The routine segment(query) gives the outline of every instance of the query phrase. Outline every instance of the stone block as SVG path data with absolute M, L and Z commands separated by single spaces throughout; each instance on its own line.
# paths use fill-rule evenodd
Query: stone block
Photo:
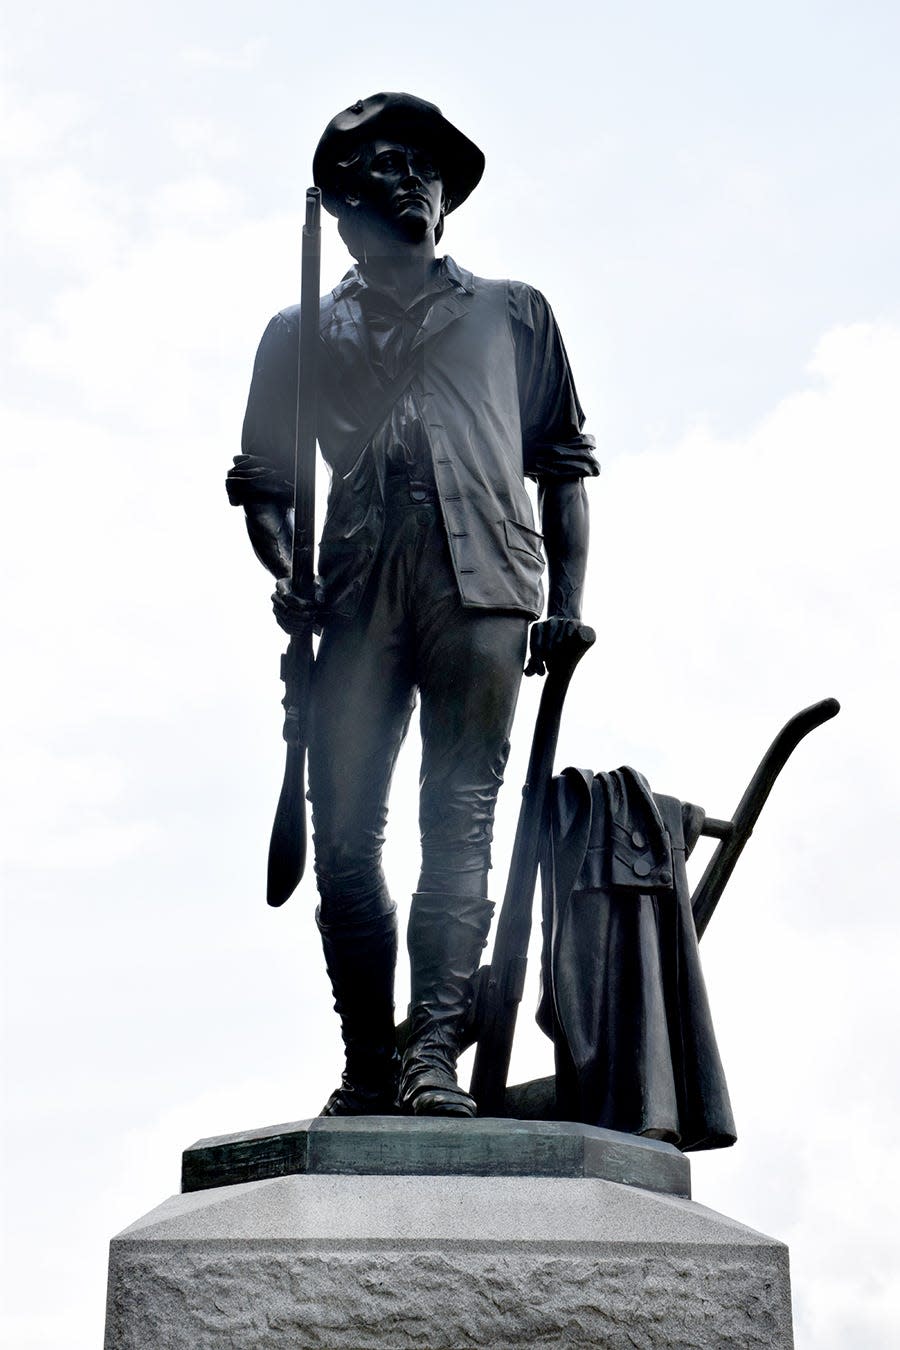
M 302 1173 L 174 1195 L 111 1242 L 106 1350 L 424 1350 L 606 1347 L 610 1350 L 763 1350 L 789 1350 L 792 1343 L 787 1249 L 781 1244 L 687 1199 L 593 1177 L 419 1176 Z

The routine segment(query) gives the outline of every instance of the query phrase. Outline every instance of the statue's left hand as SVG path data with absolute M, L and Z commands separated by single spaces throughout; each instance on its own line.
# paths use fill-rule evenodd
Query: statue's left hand
M 525 675 L 544 675 L 548 665 L 552 665 L 554 653 L 564 644 L 570 641 L 583 625 L 580 619 L 561 616 L 551 616 L 545 620 L 536 622 L 532 625 L 529 636 L 529 648 L 530 658 L 524 670 Z

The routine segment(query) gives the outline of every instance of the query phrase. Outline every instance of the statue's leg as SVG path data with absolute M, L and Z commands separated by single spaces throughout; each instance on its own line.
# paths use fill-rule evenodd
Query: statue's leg
M 482 897 L 421 891 L 413 896 L 408 932 L 411 967 L 411 1002 L 408 1039 L 404 1048 L 400 1096 L 401 1108 L 415 1114 L 469 1116 L 477 1114 L 474 1100 L 456 1083 L 456 1065 L 463 1025 L 472 998 L 472 978 L 481 958 L 491 921 L 493 905 Z
M 475 1102 L 456 1083 L 456 1058 L 473 991 L 473 978 L 486 942 L 493 908 L 486 896 L 495 803 L 509 752 L 509 739 L 526 651 L 527 621 L 519 616 L 480 613 L 462 609 L 454 593 L 419 609 L 417 678 L 420 686 L 423 751 L 420 806 L 422 869 L 408 927 L 412 984 L 409 1037 L 404 1051 L 401 1090 L 402 1109 L 419 1114 L 475 1115 Z
M 397 922 L 394 910 L 359 922 L 331 925 L 325 924 L 317 911 L 317 920 L 345 1045 L 345 1065 L 340 1086 L 332 1093 L 320 1115 L 394 1114 L 396 1110 L 399 1063 L 395 1042 L 393 985 L 397 951 Z
M 381 856 L 391 775 L 416 700 L 405 658 L 387 635 L 369 632 L 369 613 L 359 622 L 330 625 L 323 636 L 315 668 L 310 722 L 309 779 L 313 813 L 315 867 L 320 897 L 317 919 L 345 1046 L 346 1061 L 341 1083 L 321 1112 L 325 1115 L 388 1113 L 396 1109 L 398 1059 L 395 1045 L 393 988 L 397 945 L 396 911 L 383 876 Z

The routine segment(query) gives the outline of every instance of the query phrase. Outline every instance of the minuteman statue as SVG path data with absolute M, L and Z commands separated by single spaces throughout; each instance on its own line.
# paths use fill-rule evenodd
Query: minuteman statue
M 332 477 L 319 555 L 319 597 L 312 609 L 290 590 L 291 500 L 297 380 L 298 306 L 274 316 L 259 343 L 238 459 L 228 478 L 229 498 L 244 509 L 253 549 L 277 579 L 274 612 L 284 630 L 321 629 L 309 703 L 309 779 L 320 931 L 346 1050 L 344 1076 L 321 1114 L 475 1115 L 475 1102 L 457 1083 L 455 1060 L 494 906 L 486 897 L 493 819 L 531 627 L 529 673 L 544 674 L 546 659 L 579 621 L 589 534 L 584 479 L 598 473 L 560 334 L 545 298 L 524 283 L 475 277 L 448 256 L 434 256 L 448 214 L 462 205 L 481 179 L 485 156 L 430 103 L 407 94 L 379 93 L 341 112 L 328 124 L 314 156 L 313 178 L 356 264 L 320 305 L 317 437 Z M 393 989 L 398 922 L 380 865 L 391 776 L 418 696 L 421 710 L 421 869 L 408 929 L 412 989 L 408 1038 L 400 1061 L 396 1046 Z M 542 539 L 535 529 L 524 477 L 536 480 L 549 583 L 547 617 L 542 620 Z M 359 444 L 386 388 L 400 390 L 379 426 Z

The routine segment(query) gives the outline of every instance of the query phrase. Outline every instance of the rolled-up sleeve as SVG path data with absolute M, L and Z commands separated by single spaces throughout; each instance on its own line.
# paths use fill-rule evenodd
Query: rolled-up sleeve
M 296 410 L 298 330 L 296 320 L 289 311 L 274 316 L 264 332 L 257 352 L 243 425 L 241 444 L 242 455 L 251 459 L 245 468 L 239 463 L 229 472 L 227 486 L 232 504 L 246 505 L 250 502 L 291 496 L 292 492 Z M 261 472 L 263 463 L 271 468 L 269 475 Z
M 564 345 L 550 306 L 540 293 L 523 283 L 509 282 L 510 315 L 516 350 L 516 367 L 522 423 L 524 474 L 533 480 L 570 479 L 596 476 L 600 471 L 594 454 L 595 438 L 583 433 L 584 415 L 579 402 Z

